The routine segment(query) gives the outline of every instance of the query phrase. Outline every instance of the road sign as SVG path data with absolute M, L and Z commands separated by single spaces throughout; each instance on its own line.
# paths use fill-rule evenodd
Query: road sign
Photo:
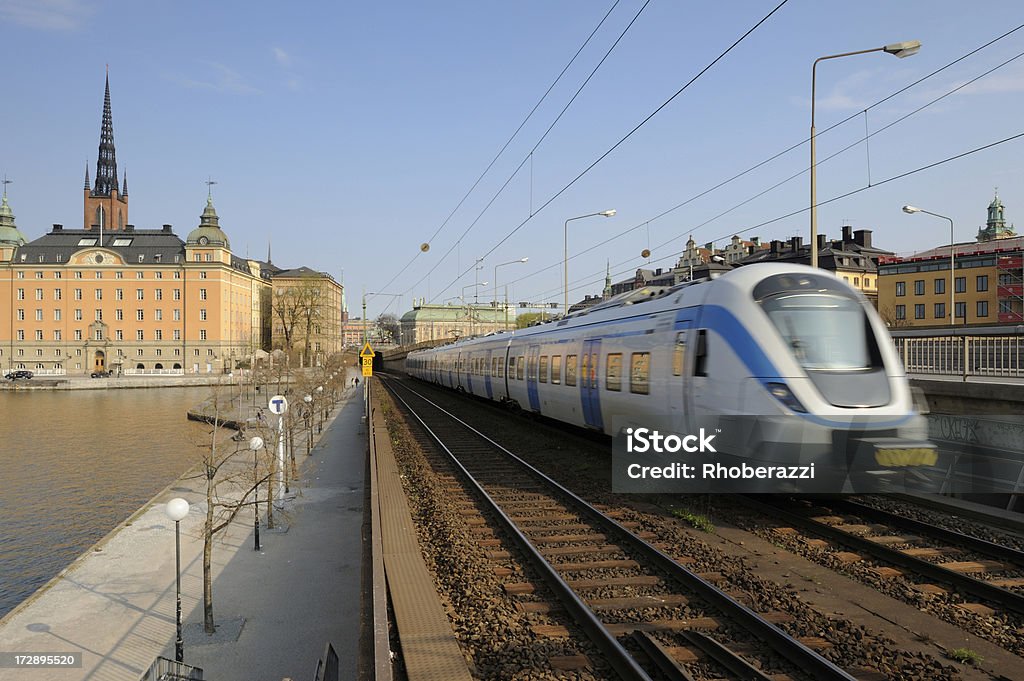
M 368 341 L 363 344 L 365 345 L 360 352 L 359 356 L 363 358 L 372 358 L 375 353 Z
M 274 395 L 269 401 L 269 410 L 276 415 L 280 415 L 287 411 L 288 405 L 287 399 L 281 395 Z
M 368 357 L 362 357 L 362 376 L 372 376 L 373 359 L 372 355 Z

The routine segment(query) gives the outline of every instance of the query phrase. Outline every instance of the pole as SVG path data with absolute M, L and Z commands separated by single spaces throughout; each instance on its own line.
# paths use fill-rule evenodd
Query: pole
M 955 326 L 955 300 L 954 296 L 955 290 L 955 247 L 953 221 L 951 218 L 947 218 L 950 223 L 950 237 L 951 241 L 950 248 L 950 283 L 951 281 L 950 292 L 951 320 L 951 327 Z M 966 322 L 966 309 L 965 311 L 965 324 Z
M 283 488 L 284 486 L 283 478 L 284 474 L 284 467 L 286 462 L 285 455 L 284 428 L 284 414 L 279 415 L 278 432 L 279 436 L 278 449 L 278 469 L 277 473 L 278 481 L 278 498 L 283 500 L 284 496 Z
M 254 495 L 254 551 L 261 551 L 259 514 L 258 479 L 258 450 L 254 449 L 254 480 L 255 484 Z
M 182 663 L 183 659 L 182 619 L 181 614 L 181 581 L 180 577 L 181 573 L 180 562 L 180 521 L 175 521 L 176 573 L 176 627 L 175 658 L 177 662 Z

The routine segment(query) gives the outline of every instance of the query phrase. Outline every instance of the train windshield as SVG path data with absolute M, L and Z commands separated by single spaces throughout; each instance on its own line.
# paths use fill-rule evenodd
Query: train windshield
M 853 370 L 870 368 L 873 364 L 865 314 L 858 301 L 849 297 L 827 293 L 778 294 L 761 300 L 762 307 L 804 369 L 829 370 Z

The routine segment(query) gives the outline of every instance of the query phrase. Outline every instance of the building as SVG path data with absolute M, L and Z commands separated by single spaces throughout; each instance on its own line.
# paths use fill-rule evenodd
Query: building
M 433 305 L 421 300 L 414 302 L 413 309 L 403 315 L 400 321 L 401 325 L 402 340 L 404 344 L 413 344 L 426 341 L 443 340 L 454 340 L 458 338 L 483 335 L 506 329 L 514 329 L 516 316 L 512 307 L 499 304 Z
M 0 324 L 0 365 L 7 369 L 27 369 L 44 374 L 111 372 L 119 374 L 173 374 L 226 372 L 271 345 L 270 318 L 273 275 L 283 272 L 269 264 L 236 256 L 221 225 L 210 193 L 197 225 L 182 241 L 168 223 L 157 229 L 138 229 L 128 221 L 129 203 L 126 178 L 119 187 L 108 78 L 106 82 L 95 184 L 91 183 L 86 169 L 82 229 L 67 229 L 59 223 L 41 237 L 29 241 L 18 228 L 5 191 L 0 210 L 0 319 L 10 322 Z
M 906 258 L 889 258 L 879 266 L 879 310 L 889 327 L 942 327 L 970 325 L 1020 324 L 1024 319 L 1024 256 L 1024 237 L 1017 237 L 1011 226 L 1007 228 L 1002 201 L 996 196 L 989 205 L 986 226 L 980 229 L 974 242 L 941 245 Z M 950 259 L 955 263 L 953 291 L 953 317 L 950 316 Z
M 305 266 L 286 270 L 279 269 L 271 264 L 269 260 L 265 265 L 270 274 L 271 282 L 271 292 L 269 301 L 271 322 L 271 348 L 283 350 L 296 360 L 298 366 L 319 366 L 326 357 L 341 351 L 343 343 L 343 287 L 328 273 L 314 270 Z

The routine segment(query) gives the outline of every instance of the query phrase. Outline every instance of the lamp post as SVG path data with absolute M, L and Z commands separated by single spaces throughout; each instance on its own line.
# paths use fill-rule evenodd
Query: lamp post
M 320 418 L 319 423 L 318 429 L 318 433 L 322 433 L 323 424 L 323 420 L 324 416 L 322 396 L 323 392 L 323 386 L 318 386 L 316 389 L 317 396 L 316 398 L 319 405 Z
M 882 47 L 824 56 L 815 60 L 812 66 L 811 123 L 810 140 L 810 237 L 811 267 L 818 267 L 817 228 L 816 175 L 816 147 L 815 112 L 816 68 L 819 62 L 827 60 L 874 52 L 885 52 L 900 58 L 911 56 L 919 51 L 921 46 L 918 40 L 890 44 Z
M 304 417 L 307 434 L 307 456 L 311 454 L 312 440 L 311 420 L 312 412 L 312 408 L 311 404 L 313 399 L 311 395 L 309 394 L 304 396 L 303 400 L 305 404 Z
M 180 530 L 180 521 L 188 515 L 189 505 L 185 499 L 179 497 L 171 500 L 166 505 L 165 512 L 168 517 L 175 522 L 175 548 L 176 570 L 176 627 L 175 658 L 178 663 L 183 662 L 183 649 L 181 607 Z
M 466 289 L 471 288 L 477 289 L 481 286 L 486 286 L 490 283 L 488 281 L 481 282 L 472 284 L 462 287 L 462 294 L 461 298 L 463 303 L 467 309 L 470 322 L 470 331 L 469 336 L 473 336 L 474 326 L 473 308 L 466 302 L 465 295 Z
M 600 212 L 592 213 L 578 216 L 567 219 L 564 224 L 563 238 L 564 254 L 563 264 L 564 278 L 564 314 L 568 314 L 569 305 L 568 304 L 568 282 L 567 263 L 568 259 L 567 242 L 567 234 L 568 222 L 594 216 L 612 217 L 616 214 L 616 209 L 610 209 Z
M 947 220 L 950 224 L 950 279 L 949 283 L 950 303 L 950 322 L 951 326 L 955 326 L 955 256 L 954 223 L 952 218 L 925 210 L 911 205 L 906 205 L 901 208 L 906 213 L 910 214 L 919 213 L 923 213 Z M 966 321 L 966 311 L 965 313 L 965 323 Z
M 254 452 L 254 496 L 256 500 L 253 506 L 254 510 L 254 551 L 261 551 L 260 534 L 259 509 L 258 496 L 258 451 L 264 447 L 264 441 L 260 436 L 255 436 L 250 439 L 249 448 Z
M 498 264 L 494 268 L 494 294 L 495 303 L 497 306 L 498 294 L 497 271 L 499 267 L 512 264 L 524 263 L 528 262 L 528 257 L 523 257 L 523 258 Z M 503 330 L 507 330 L 508 324 L 508 311 L 507 286 L 504 304 L 504 319 Z

